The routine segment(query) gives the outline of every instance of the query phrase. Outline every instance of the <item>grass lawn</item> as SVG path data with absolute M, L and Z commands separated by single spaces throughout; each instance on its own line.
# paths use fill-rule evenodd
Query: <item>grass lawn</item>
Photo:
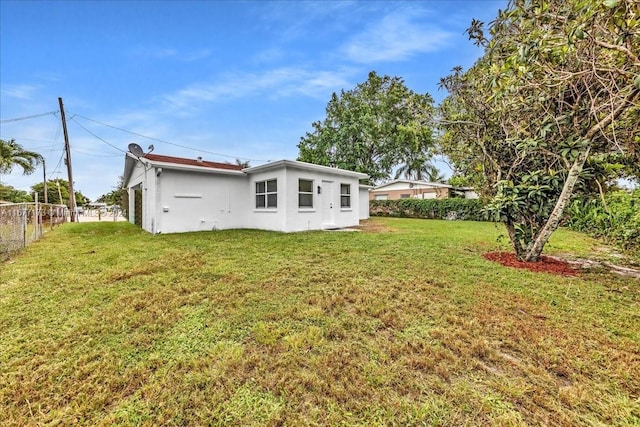
M 289 234 L 251 230 L 240 230 L 152 236 L 127 223 L 64 224 L 0 267 L 0 425 L 452 425 L 640 425 L 640 281 L 595 269 L 569 278 L 509 268 L 483 259 L 484 251 L 509 249 L 502 230 L 494 224 L 386 218 L 370 220 L 369 232 L 312 232 Z M 545 253 L 571 257 L 597 253 L 604 257 L 603 245 L 580 234 L 559 230 Z

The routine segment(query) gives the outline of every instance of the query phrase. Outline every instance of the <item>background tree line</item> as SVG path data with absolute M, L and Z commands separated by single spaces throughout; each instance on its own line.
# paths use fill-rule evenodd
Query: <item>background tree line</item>
M 22 168 L 23 174 L 28 175 L 34 173 L 38 166 L 42 161 L 42 157 L 39 153 L 27 150 L 21 145 L 14 140 L 7 141 L 0 139 L 0 177 L 4 174 L 10 173 L 16 167 Z M 31 186 L 31 192 L 16 189 L 11 186 L 5 185 L 0 182 L 0 200 L 13 203 L 33 202 L 34 198 L 33 194 L 38 193 L 38 202 L 44 202 L 44 181 Z M 55 179 L 53 180 L 47 180 L 47 202 L 54 204 L 65 204 L 69 207 L 69 185 L 68 181 L 61 179 Z M 79 191 L 75 191 L 76 203 L 79 207 L 91 201 Z

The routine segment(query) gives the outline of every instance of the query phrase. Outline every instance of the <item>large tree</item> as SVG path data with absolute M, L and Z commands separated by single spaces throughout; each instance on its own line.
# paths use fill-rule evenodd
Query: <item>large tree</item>
M 25 175 L 33 173 L 42 158 L 38 153 L 26 150 L 14 140 L 7 141 L 0 139 L 0 174 L 6 174 L 11 172 L 15 166 L 21 167 Z
M 408 153 L 421 153 L 427 158 L 430 154 L 430 148 L 433 144 L 431 125 L 433 110 L 433 100 L 429 94 L 418 94 L 407 88 L 400 77 L 380 76 L 372 71 L 365 82 L 348 91 L 342 90 L 340 94 L 333 93 L 326 109 L 326 119 L 312 123 L 314 130 L 303 137 L 298 145 L 299 151 L 298 160 L 367 173 L 373 183 L 390 177 L 393 168 L 405 159 Z
M 521 260 L 537 261 L 553 230 L 557 228 L 570 198 L 598 173 L 608 170 L 609 179 L 618 171 L 635 172 L 627 165 L 637 165 L 640 159 L 640 14 L 637 1 L 629 0 L 512 0 L 491 25 L 486 38 L 482 22 L 472 21 L 469 37 L 485 47 L 485 54 L 468 72 L 458 68 L 440 83 L 451 93 L 441 106 L 442 123 L 445 131 L 442 141 L 443 150 L 463 173 L 476 175 L 490 201 L 489 208 L 496 218 L 504 222 L 515 251 Z
M 31 195 L 25 191 L 16 189 L 12 186 L 4 185 L 0 183 L 0 201 L 15 203 L 32 202 L 33 200 Z
M 58 178 L 54 180 L 47 180 L 47 199 L 49 203 L 56 204 L 64 204 L 69 205 L 69 194 L 70 196 L 68 180 Z M 44 184 L 40 182 L 30 187 L 32 191 L 38 194 L 38 199 L 43 202 L 44 198 Z M 85 204 L 90 203 L 90 200 L 79 191 L 75 191 L 76 206 L 82 206 Z

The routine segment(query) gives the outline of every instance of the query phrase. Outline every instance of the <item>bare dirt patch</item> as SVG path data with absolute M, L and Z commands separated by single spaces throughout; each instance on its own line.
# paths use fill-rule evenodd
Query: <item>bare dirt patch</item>
M 387 233 L 395 230 L 391 227 L 387 226 L 382 223 L 378 221 L 366 220 L 361 220 L 359 225 L 351 228 L 365 232 L 370 233 Z

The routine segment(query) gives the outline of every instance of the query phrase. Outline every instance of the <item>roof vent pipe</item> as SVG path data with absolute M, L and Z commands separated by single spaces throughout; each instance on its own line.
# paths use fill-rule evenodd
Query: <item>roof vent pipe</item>
M 199 163 L 203 163 L 203 160 L 201 156 L 200 156 L 198 157 L 197 158 L 197 162 Z

